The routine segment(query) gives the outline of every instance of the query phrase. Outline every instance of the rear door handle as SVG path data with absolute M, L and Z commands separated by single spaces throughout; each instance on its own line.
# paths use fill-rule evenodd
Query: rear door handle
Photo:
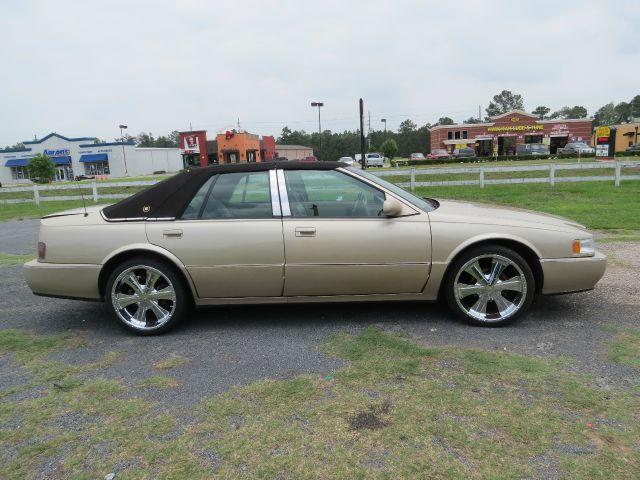
M 295 230 L 295 236 L 298 237 L 315 237 L 316 235 L 316 228 L 314 227 L 296 227 Z
M 181 238 L 183 233 L 182 230 L 174 229 L 176 230 L 164 230 L 163 233 L 163 237 L 166 238 Z

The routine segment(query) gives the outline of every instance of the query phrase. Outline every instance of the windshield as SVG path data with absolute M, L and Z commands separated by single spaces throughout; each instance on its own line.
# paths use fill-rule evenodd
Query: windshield
M 544 151 L 548 150 L 547 149 L 546 145 L 542 144 L 532 144 L 530 148 L 532 149 L 530 150 Z
M 349 166 L 346 170 L 363 177 L 381 186 L 390 191 L 424 211 L 427 212 L 433 211 L 435 202 L 431 203 L 421 198 L 414 195 L 407 191 L 368 172 L 350 167 Z
M 436 149 L 435 151 L 434 149 L 432 153 L 437 154 L 446 154 L 447 152 L 446 150 L 442 149 Z

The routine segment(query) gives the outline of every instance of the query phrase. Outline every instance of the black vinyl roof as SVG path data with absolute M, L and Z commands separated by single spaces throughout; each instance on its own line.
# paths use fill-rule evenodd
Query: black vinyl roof
M 180 173 L 147 188 L 115 204 L 105 207 L 102 211 L 104 217 L 111 221 L 118 221 L 169 218 L 175 218 L 180 215 L 188 203 L 198 190 L 211 176 L 227 173 L 267 171 L 275 169 L 290 170 L 330 170 L 347 166 L 338 162 L 318 162 L 287 161 L 285 162 L 270 162 L 229 164 L 207 167 L 196 167 Z

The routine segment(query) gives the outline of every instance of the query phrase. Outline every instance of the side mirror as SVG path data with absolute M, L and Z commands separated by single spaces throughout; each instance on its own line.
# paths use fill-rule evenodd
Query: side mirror
M 382 212 L 384 216 L 389 217 L 395 217 L 400 215 L 402 211 L 402 204 L 396 199 L 392 197 L 387 197 L 384 202 Z

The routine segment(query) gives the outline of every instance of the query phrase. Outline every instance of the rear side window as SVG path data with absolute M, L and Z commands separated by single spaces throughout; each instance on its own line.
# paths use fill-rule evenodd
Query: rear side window
M 243 218 L 273 218 L 273 213 L 271 203 L 268 172 L 259 172 L 230 173 L 219 175 L 212 187 L 200 215 L 200 219 Z

